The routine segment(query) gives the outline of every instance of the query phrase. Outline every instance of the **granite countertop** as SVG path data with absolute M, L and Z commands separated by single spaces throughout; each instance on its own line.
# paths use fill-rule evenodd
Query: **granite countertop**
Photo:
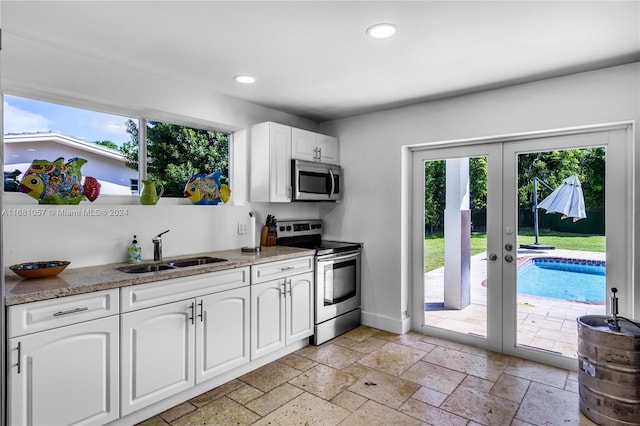
M 166 258 L 163 262 L 198 256 L 209 256 L 227 259 L 222 262 L 161 271 L 133 274 L 122 272 L 115 268 L 132 264 L 120 263 L 78 268 L 68 268 L 56 276 L 36 279 L 25 279 L 12 273 L 5 276 L 6 304 L 7 306 L 85 293 L 98 291 L 199 274 L 254 265 L 263 263 L 315 255 L 315 250 L 281 246 L 263 247 L 260 253 L 245 253 L 239 249 L 204 253 Z M 145 263 L 155 263 L 150 261 Z

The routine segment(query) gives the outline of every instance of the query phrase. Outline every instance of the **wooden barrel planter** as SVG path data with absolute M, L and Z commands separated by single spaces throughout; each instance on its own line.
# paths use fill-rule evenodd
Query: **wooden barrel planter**
M 606 323 L 610 317 L 599 315 L 588 315 L 577 318 L 579 343 L 578 348 L 580 409 L 583 414 L 598 425 L 607 426 L 640 426 L 640 329 L 622 320 L 619 323 L 621 331 L 611 331 Z

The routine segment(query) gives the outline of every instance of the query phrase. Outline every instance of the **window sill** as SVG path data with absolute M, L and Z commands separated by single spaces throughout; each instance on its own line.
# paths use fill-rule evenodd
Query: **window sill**
M 81 207 L 102 206 L 120 206 L 141 205 L 138 195 L 100 195 L 94 202 L 84 201 L 75 206 Z M 25 194 L 16 192 L 4 192 L 2 195 L 2 201 L 3 207 L 32 205 L 44 208 L 48 208 L 67 206 L 74 206 L 64 204 L 60 205 L 46 204 L 39 204 L 37 201 Z M 173 206 L 182 205 L 189 206 L 193 205 L 187 198 L 169 197 L 165 197 L 160 199 L 156 205 L 161 206 Z M 233 197 L 228 203 L 224 204 L 221 203 L 216 206 L 225 206 L 234 205 Z

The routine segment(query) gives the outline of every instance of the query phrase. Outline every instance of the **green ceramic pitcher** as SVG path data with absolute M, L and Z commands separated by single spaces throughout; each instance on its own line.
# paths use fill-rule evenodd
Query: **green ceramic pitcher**
M 158 201 L 164 192 L 164 188 L 162 184 L 154 182 L 153 180 L 142 180 L 143 184 L 143 188 L 140 194 L 140 200 L 141 204 L 146 205 L 155 205 Z

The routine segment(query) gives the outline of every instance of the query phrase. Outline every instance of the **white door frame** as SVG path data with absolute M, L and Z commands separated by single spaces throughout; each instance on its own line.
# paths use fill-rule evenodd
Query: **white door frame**
M 422 215 L 415 215 L 415 193 L 420 190 L 414 187 L 414 174 L 418 172 L 415 157 L 426 150 L 445 148 L 466 147 L 470 156 L 478 155 L 474 146 L 510 142 L 532 143 L 534 139 L 602 133 L 608 133 L 606 174 L 607 178 L 606 205 L 607 237 L 607 251 L 614 276 L 607 282 L 615 282 L 620 291 L 628 296 L 620 302 L 620 315 L 640 318 L 640 289 L 634 284 L 635 258 L 635 244 L 639 238 L 635 234 L 635 182 L 634 121 L 620 122 L 549 130 L 419 144 L 403 147 L 405 171 L 403 175 L 404 186 L 403 197 L 403 246 L 408 248 L 410 256 L 405 256 L 406 262 L 404 275 L 410 281 L 405 283 L 411 300 L 409 304 L 411 329 L 420 332 L 424 332 L 423 243 L 417 236 L 424 228 Z M 508 336 L 499 349 L 495 347 L 495 343 L 490 346 L 481 339 L 439 331 L 429 328 L 429 333 L 461 342 L 504 352 L 567 368 L 575 368 L 575 362 L 558 362 L 558 357 L 535 351 L 517 348 L 511 350 L 507 348 L 513 343 Z M 500 314 L 493 314 L 493 319 L 489 318 L 488 327 L 501 316 L 507 304 L 512 304 L 507 309 L 515 309 L 513 295 L 507 291 Z M 501 241 L 489 242 L 488 250 L 496 249 L 500 257 L 503 240 L 505 245 L 511 237 L 515 246 L 515 233 L 508 238 L 503 229 Z M 511 170 L 504 174 L 505 191 L 512 191 L 515 184 Z M 513 221 L 515 205 L 505 208 L 505 222 Z M 515 273 L 513 271 L 503 267 L 502 273 Z M 530 150 L 535 152 L 539 148 L 534 145 Z M 504 157 L 505 167 L 510 160 Z M 509 335 L 513 330 L 507 330 L 504 334 Z M 512 228 L 517 230 L 517 221 Z M 510 319 L 512 313 L 506 313 Z

